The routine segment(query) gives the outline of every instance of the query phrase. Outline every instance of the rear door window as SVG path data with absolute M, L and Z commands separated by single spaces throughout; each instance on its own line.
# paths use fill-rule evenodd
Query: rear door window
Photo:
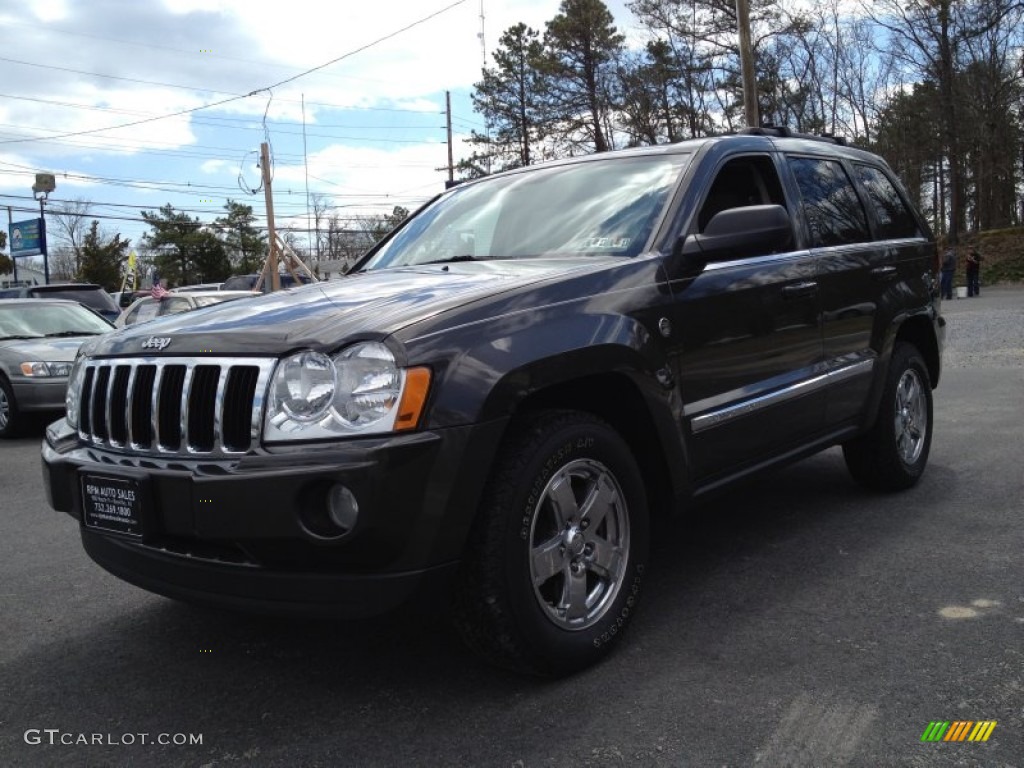
M 861 164 L 854 164 L 854 171 L 867 193 L 868 201 L 875 215 L 878 229 L 877 235 L 878 239 L 896 239 L 921 237 L 921 233 L 917 222 L 893 182 L 879 169 Z
M 804 214 L 808 225 L 812 247 L 824 247 L 866 242 L 871 240 L 866 214 L 852 181 L 841 163 L 833 160 L 803 157 L 789 157 L 788 162 L 801 194 Z

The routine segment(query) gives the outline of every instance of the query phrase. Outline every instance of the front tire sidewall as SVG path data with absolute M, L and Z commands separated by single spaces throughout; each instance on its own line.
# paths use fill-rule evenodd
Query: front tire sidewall
M 591 664 L 604 655 L 618 639 L 635 610 L 646 565 L 649 542 L 646 496 L 636 463 L 623 442 L 609 426 L 595 422 L 558 429 L 543 442 L 521 474 L 522 482 L 513 497 L 504 534 L 505 579 L 508 586 L 509 608 L 515 623 L 522 627 L 524 639 L 535 657 L 554 675 L 571 672 Z M 557 472 L 570 463 L 582 459 L 598 460 L 616 479 L 626 504 L 629 528 L 629 554 L 618 591 L 604 614 L 589 628 L 574 630 L 559 627 L 547 616 L 534 593 L 530 575 L 531 521 L 545 487 Z
M 844 454 L 851 473 L 858 482 L 872 490 L 887 491 L 900 491 L 914 486 L 923 474 L 928 460 L 934 425 L 933 402 L 929 372 L 923 360 L 914 346 L 901 343 L 894 349 L 877 418 L 870 432 L 844 446 Z M 926 420 L 923 443 L 917 459 L 908 463 L 898 450 L 897 417 L 897 391 L 904 376 L 909 371 L 914 371 L 921 389 L 920 396 L 923 400 Z
M 4 398 L 6 409 L 6 422 L 0 428 L 0 439 L 16 437 L 20 433 L 21 425 L 21 418 L 13 392 L 13 389 L 7 380 L 0 374 L 0 398 Z

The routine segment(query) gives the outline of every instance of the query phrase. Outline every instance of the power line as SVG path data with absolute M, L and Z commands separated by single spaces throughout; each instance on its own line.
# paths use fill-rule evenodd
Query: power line
M 154 113 L 55 100 L 19 95 L 0 93 L 0 98 L 4 98 L 97 111 L 131 115 L 154 115 Z M 338 104 L 323 102 L 307 102 L 307 104 L 336 110 L 401 113 L 425 116 L 433 116 L 445 112 L 393 107 L 376 107 Z M 214 122 L 251 123 L 256 117 L 204 116 L 200 120 Z M 301 125 L 301 122 L 282 118 L 276 119 L 270 118 L 268 122 L 280 125 Z M 341 124 L 315 123 L 322 127 L 336 127 L 347 128 L 353 126 Z M 392 125 L 381 126 L 369 125 L 360 128 L 392 128 Z M 296 103 L 294 99 L 278 97 L 278 100 L 288 103 Z
M 247 94 L 235 96 L 201 106 L 178 111 L 168 114 L 104 128 L 70 132 L 43 137 L 0 140 L 0 144 L 21 143 L 35 140 L 67 138 L 140 125 L 155 121 L 179 116 L 219 106 L 255 95 L 286 84 L 357 54 L 428 21 L 466 2 L 466 0 L 455 0 L 457 1 L 408 25 L 322 64 L 268 86 L 252 90 Z
M 149 50 L 154 49 L 189 55 L 195 54 L 195 49 L 184 49 L 147 42 L 143 43 L 121 39 L 55 28 L 51 25 L 45 25 L 47 34 L 62 34 L 139 47 Z M 279 64 L 263 60 L 256 60 L 207 52 L 203 52 L 203 59 L 211 58 L 284 70 L 301 71 L 300 67 Z M 348 80 L 371 82 L 391 82 L 373 78 L 368 78 L 332 73 L 324 73 L 330 76 Z M 25 28 L 38 29 L 43 27 L 37 25 L 14 22 L 5 22 L 5 26 L 19 26 Z M 296 100 L 287 100 L 293 102 Z

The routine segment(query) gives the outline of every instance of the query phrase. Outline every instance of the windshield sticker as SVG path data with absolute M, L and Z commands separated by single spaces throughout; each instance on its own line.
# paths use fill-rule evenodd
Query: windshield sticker
M 582 250 L 599 250 L 616 251 L 627 250 L 632 242 L 632 238 L 628 237 L 594 237 L 590 238 L 585 238 L 582 242 Z

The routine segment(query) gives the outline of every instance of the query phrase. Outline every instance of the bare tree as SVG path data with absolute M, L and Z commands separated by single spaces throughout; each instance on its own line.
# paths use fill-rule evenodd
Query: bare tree
M 955 244 L 965 226 L 963 140 L 961 125 L 962 103 L 957 94 L 957 82 L 964 68 L 965 51 L 974 41 L 1000 26 L 1019 9 L 1018 0 L 987 0 L 983 3 L 962 3 L 955 0 L 880 0 L 870 3 L 862 1 L 862 5 L 875 23 L 888 32 L 892 51 L 909 68 L 911 77 L 921 80 L 930 79 L 936 83 L 939 98 L 941 126 L 948 166 L 949 184 L 948 239 Z
M 74 261 L 72 273 L 77 275 L 81 269 L 82 251 L 84 241 L 90 230 L 90 220 L 89 215 L 93 204 L 81 199 L 77 199 L 50 206 L 48 213 L 48 220 L 56 236 L 56 240 L 70 249 Z
M 324 249 L 328 238 L 324 230 L 332 203 L 330 197 L 322 193 L 312 193 L 311 199 L 314 228 L 314 242 L 311 257 L 315 257 L 316 262 L 325 258 Z
M 73 248 L 67 245 L 62 245 L 48 250 L 48 257 L 50 276 L 52 280 L 69 281 L 74 280 L 78 273 L 79 258 L 76 258 L 76 254 Z

